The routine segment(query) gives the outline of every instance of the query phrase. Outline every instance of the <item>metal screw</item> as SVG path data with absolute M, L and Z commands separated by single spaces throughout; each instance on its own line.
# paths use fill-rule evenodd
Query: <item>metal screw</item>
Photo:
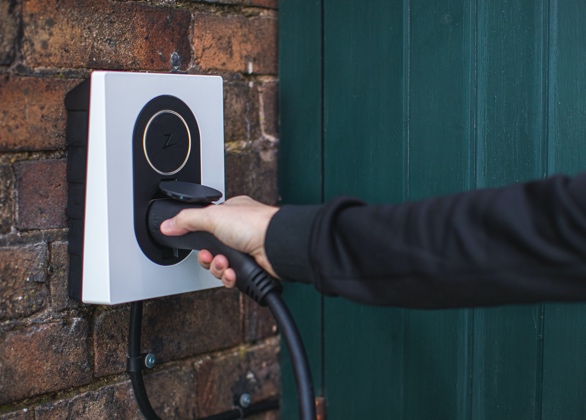
M 251 402 L 251 397 L 249 393 L 244 393 L 240 395 L 239 401 L 239 405 L 244 408 L 246 408 L 250 406 Z
M 154 354 L 150 353 L 146 355 L 144 361 L 145 366 L 150 369 L 150 368 L 154 367 L 154 366 L 156 362 L 156 357 Z

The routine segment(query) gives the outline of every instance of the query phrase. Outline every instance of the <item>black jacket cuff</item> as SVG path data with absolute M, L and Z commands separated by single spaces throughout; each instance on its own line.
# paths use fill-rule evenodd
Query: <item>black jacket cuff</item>
M 283 207 L 274 215 L 269 224 L 265 238 L 265 249 L 268 259 L 278 276 L 283 280 L 310 283 L 314 282 L 314 272 L 310 260 L 309 253 L 312 228 L 315 218 L 321 206 L 297 206 L 289 205 Z

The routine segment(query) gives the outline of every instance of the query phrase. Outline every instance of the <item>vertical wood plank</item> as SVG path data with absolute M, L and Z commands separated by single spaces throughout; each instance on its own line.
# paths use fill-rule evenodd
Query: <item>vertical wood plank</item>
M 472 92 L 468 82 L 471 72 L 473 46 L 469 32 L 472 26 L 470 3 L 459 0 L 411 0 L 410 42 L 409 131 L 409 198 L 415 200 L 430 196 L 461 191 L 470 188 L 472 146 L 470 142 L 469 105 Z M 468 416 L 470 351 L 471 311 L 408 311 L 405 338 L 406 353 L 405 419 L 464 419 Z
M 551 54 L 549 62 L 550 73 L 549 82 L 549 173 L 553 174 L 562 172 L 572 174 L 586 170 L 586 54 L 586 7 L 582 2 L 550 0 L 550 48 Z M 543 419 L 572 418 L 586 418 L 586 325 L 586 304 L 548 304 L 545 309 L 543 379 L 543 398 L 542 407 Z
M 522 0 L 489 0 L 478 3 L 478 110 L 477 187 L 492 187 L 540 177 L 545 173 L 543 149 L 544 139 L 544 53 L 547 53 L 546 34 L 543 24 L 547 11 L 542 2 L 526 2 Z M 473 419 L 506 419 L 539 418 L 538 405 L 540 390 L 542 314 L 540 305 L 532 306 L 475 310 L 473 389 Z
M 403 14 L 401 0 L 366 2 L 358 0 L 325 0 L 325 96 L 325 195 L 327 200 L 338 194 L 355 195 L 372 202 L 402 201 L 404 180 L 403 161 L 404 152 L 402 122 L 402 58 Z M 402 402 L 402 327 L 403 310 L 368 307 L 340 299 L 325 300 L 325 387 L 328 403 L 328 417 L 334 419 L 350 419 L 401 418 Z
M 280 76 L 279 87 L 280 133 L 279 184 L 283 203 L 310 204 L 319 203 L 323 200 L 322 180 L 322 45 L 320 41 L 322 32 L 322 0 L 279 0 L 279 52 Z M 317 396 L 323 393 L 322 362 L 322 298 L 314 289 L 305 285 L 288 284 L 283 295 L 300 330 L 307 351 Z M 281 354 L 282 388 L 282 400 L 281 415 L 284 420 L 298 418 L 297 398 L 293 375 L 288 353 L 283 342 L 283 350 Z

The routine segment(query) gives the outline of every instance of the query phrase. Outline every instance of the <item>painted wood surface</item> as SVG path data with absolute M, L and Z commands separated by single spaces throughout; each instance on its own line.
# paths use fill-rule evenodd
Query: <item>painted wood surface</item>
M 320 202 L 342 194 L 356 195 L 371 202 L 397 202 L 477 188 L 494 187 L 563 172 L 574 173 L 586 170 L 586 5 L 579 1 L 464 0 L 284 0 L 280 2 L 281 162 L 280 185 L 284 203 Z M 323 299 L 301 285 L 290 294 L 295 305 L 312 309 L 298 313 L 311 350 L 320 392 L 326 396 L 329 419 L 537 419 L 586 418 L 586 304 L 546 304 L 443 311 L 423 311 L 365 307 L 335 298 Z M 296 419 L 289 371 L 284 367 L 284 419 Z

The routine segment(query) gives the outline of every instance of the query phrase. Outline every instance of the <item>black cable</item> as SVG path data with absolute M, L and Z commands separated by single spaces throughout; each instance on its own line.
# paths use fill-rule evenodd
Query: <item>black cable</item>
M 129 330 L 128 352 L 129 360 L 129 373 L 133 390 L 140 410 L 147 420 L 161 420 L 155 412 L 150 403 L 146 390 L 141 369 L 136 369 L 130 368 L 132 361 L 141 358 L 140 346 L 141 342 L 142 317 L 143 307 L 143 302 L 139 301 L 131 303 L 131 310 Z
M 143 378 L 142 369 L 144 365 L 144 359 L 140 351 L 142 323 L 143 301 L 131 302 L 131 310 L 129 330 L 128 351 L 129 360 L 128 363 L 128 370 L 132 386 L 138 406 L 141 412 L 147 420 L 161 420 L 152 407 L 147 394 Z M 246 407 L 230 410 L 200 420 L 237 420 L 248 416 L 254 414 L 270 410 L 278 409 L 280 406 L 278 399 L 269 399 Z
M 265 301 L 272 313 L 280 330 L 282 336 L 285 340 L 289 351 L 293 368 L 296 383 L 300 414 L 300 420 L 312 420 L 316 419 L 315 399 L 311 374 L 301 337 L 290 312 L 279 294 L 275 292 L 271 292 L 265 296 Z

